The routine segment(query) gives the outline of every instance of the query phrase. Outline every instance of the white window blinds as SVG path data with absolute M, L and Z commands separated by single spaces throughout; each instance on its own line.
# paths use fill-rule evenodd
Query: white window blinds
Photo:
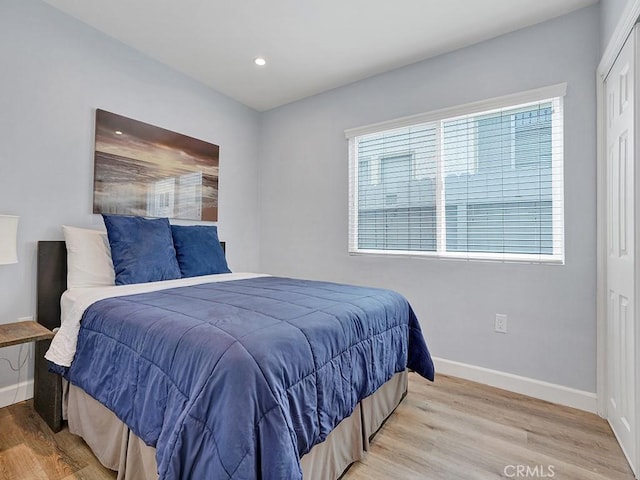
M 350 192 L 349 239 L 350 253 L 403 254 L 520 261 L 564 262 L 563 181 L 563 128 L 562 99 L 567 86 L 558 85 L 519 94 L 347 131 L 350 148 Z

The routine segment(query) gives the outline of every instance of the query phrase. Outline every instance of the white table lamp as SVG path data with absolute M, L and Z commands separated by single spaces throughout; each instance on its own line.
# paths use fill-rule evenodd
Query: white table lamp
M 17 255 L 17 231 L 19 218 L 18 216 L 0 215 L 0 264 L 12 264 L 18 262 Z

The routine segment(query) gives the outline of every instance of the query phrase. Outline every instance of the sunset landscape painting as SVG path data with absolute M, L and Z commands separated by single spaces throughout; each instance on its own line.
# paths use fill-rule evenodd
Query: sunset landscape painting
M 191 220 L 217 221 L 218 211 L 219 146 L 184 135 L 105 111 L 96 109 L 96 120 L 94 179 L 94 213 L 101 213 L 173 218 Z

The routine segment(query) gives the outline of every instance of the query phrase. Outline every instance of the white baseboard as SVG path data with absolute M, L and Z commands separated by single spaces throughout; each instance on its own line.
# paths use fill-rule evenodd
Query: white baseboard
M 435 357 L 433 359 L 437 373 L 458 377 L 528 396 L 558 404 L 575 408 L 593 413 L 597 413 L 597 398 L 596 394 L 538 380 L 476 366 Z
M 33 391 L 34 385 L 33 378 L 29 380 L 26 380 L 14 385 L 11 385 L 6 387 L 0 388 L 0 408 L 32 398 L 33 398 Z

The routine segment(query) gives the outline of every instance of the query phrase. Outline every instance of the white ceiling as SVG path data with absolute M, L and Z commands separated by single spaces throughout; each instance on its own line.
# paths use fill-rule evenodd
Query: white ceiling
M 146 54 L 259 111 L 266 110 L 377 74 L 466 46 L 555 17 L 597 2 L 596 0 L 104 0 L 44 0 L 49 4 Z M 263 55 L 269 63 L 264 67 L 256 67 L 252 60 Z

